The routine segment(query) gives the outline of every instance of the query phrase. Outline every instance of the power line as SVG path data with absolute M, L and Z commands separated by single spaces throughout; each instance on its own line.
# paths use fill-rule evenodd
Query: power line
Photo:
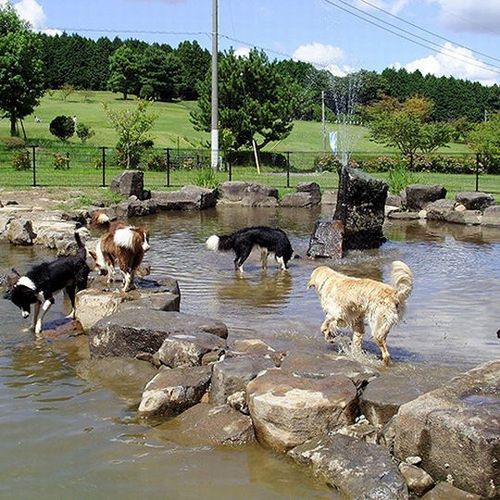
M 439 47 L 439 51 L 432 47 L 421 42 L 415 40 L 364 17 L 344 7 L 335 3 L 331 0 L 323 0 L 324 2 L 368 23 L 413 43 L 436 52 L 445 52 L 448 57 L 452 58 L 476 67 L 495 73 L 500 74 L 500 67 L 480 61 L 483 64 L 476 64 L 477 60 L 463 56 L 470 60 L 469 61 L 457 56 L 456 53 L 445 48 L 436 43 L 422 37 L 381 19 L 353 6 L 342 0 L 334 0 L 343 4 L 348 5 L 350 9 L 356 10 L 383 23 L 393 27 L 413 37 L 423 40 L 432 45 Z
M 500 62 L 500 59 L 481 52 L 459 43 L 442 36 L 432 31 L 422 27 L 390 12 L 366 0 L 357 0 L 396 19 L 420 30 L 442 40 L 447 41 L 455 45 L 468 50 L 472 52 L 490 59 Z

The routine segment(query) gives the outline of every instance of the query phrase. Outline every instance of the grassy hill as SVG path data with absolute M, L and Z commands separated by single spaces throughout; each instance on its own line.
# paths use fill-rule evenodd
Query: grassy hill
M 114 146 L 116 142 L 116 134 L 109 124 L 102 103 L 106 103 L 112 108 L 122 108 L 134 105 L 134 99 L 125 101 L 117 94 L 109 92 L 94 92 L 89 96 L 76 92 L 63 101 L 59 91 L 53 91 L 45 94 L 35 112 L 23 121 L 29 140 L 37 139 L 58 142 L 49 132 L 49 123 L 55 116 L 62 115 L 76 116 L 78 121 L 89 125 L 95 132 L 95 136 L 88 141 L 88 145 L 105 146 Z M 155 138 L 155 146 L 186 149 L 191 148 L 205 148 L 210 138 L 208 133 L 197 132 L 190 121 L 189 112 L 196 106 L 196 102 L 183 101 L 172 103 L 153 102 L 152 108 L 159 116 L 152 131 Z M 321 123 L 317 122 L 296 121 L 292 132 L 289 137 L 282 141 L 270 144 L 265 150 L 286 151 L 321 152 L 323 148 L 322 129 Z M 368 130 L 364 127 L 359 126 L 339 125 L 327 123 L 327 132 L 340 129 L 339 136 L 348 135 L 349 149 L 356 152 L 379 153 L 391 151 L 391 149 L 370 141 Z M 451 144 L 442 152 L 455 153 L 468 152 L 467 146 L 460 144 Z M 9 124 L 7 119 L 0 119 L 0 138 L 9 136 Z M 69 142 L 76 144 L 81 143 L 75 135 Z M 41 118 L 41 123 L 35 123 L 34 116 Z

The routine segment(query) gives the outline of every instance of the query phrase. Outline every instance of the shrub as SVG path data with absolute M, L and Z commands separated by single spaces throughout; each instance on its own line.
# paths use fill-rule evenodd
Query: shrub
M 6 137 L 1 139 L 5 146 L 7 150 L 14 150 L 22 148 L 26 147 L 25 146 L 25 142 L 22 138 L 13 136 L 15 137 Z
M 159 153 L 155 153 L 157 154 L 154 154 L 148 159 L 147 164 L 147 170 L 154 171 L 158 171 L 165 172 L 167 169 L 167 161 L 164 155 Z
M 389 187 L 389 191 L 394 194 L 399 194 L 403 190 L 410 184 L 415 184 L 417 180 L 416 176 L 411 172 L 403 161 L 399 161 L 388 171 L 388 175 L 387 180 Z
M 89 139 L 95 135 L 95 132 L 87 125 L 83 123 L 79 122 L 76 127 L 76 134 L 83 144 Z
M 61 115 L 54 118 L 51 122 L 49 127 L 49 131 L 55 136 L 61 140 L 64 141 L 73 135 L 75 131 L 75 124 L 73 118 L 65 115 Z
M 31 164 L 31 160 L 29 152 L 27 150 L 23 150 L 15 153 L 12 157 L 12 164 L 13 168 L 17 171 L 23 171 L 30 170 L 32 165 Z
M 208 167 L 202 167 L 196 171 L 193 181 L 195 185 L 202 187 L 211 189 L 215 189 L 218 185 L 217 177 L 215 172 L 212 168 Z
M 335 155 L 331 154 L 325 154 L 315 159 L 315 169 L 321 172 L 323 171 L 334 172 L 339 172 L 342 166 L 340 161 Z
M 53 165 L 55 170 L 67 170 L 70 168 L 69 163 L 69 155 L 62 153 L 54 153 L 53 156 Z

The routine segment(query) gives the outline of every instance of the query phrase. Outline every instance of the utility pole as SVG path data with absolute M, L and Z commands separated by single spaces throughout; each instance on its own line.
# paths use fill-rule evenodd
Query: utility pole
M 218 171 L 219 157 L 219 142 L 218 119 L 218 0 L 212 0 L 212 62 L 211 85 L 211 168 Z
M 325 100 L 324 91 L 321 91 L 322 107 L 321 105 L 322 117 L 322 128 L 323 148 L 323 154 L 326 154 L 326 133 L 325 112 Z

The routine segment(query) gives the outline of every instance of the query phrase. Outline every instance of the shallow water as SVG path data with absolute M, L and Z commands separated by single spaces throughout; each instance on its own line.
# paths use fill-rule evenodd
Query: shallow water
M 72 345 L 59 344 L 56 349 L 43 341 L 38 343 L 26 332 L 18 311 L 8 301 L 0 301 L 0 443 L 0 497 L 5 498 L 83 498 L 136 497 L 157 498 L 331 498 L 332 491 L 310 477 L 309 472 L 254 445 L 235 449 L 186 448 L 156 439 L 149 428 L 138 423 L 133 409 L 117 393 L 77 377 L 74 369 L 80 355 Z M 499 329 L 500 265 L 500 231 L 463 226 L 392 222 L 384 229 L 389 241 L 379 250 L 351 253 L 344 261 L 331 263 L 337 269 L 356 276 L 387 280 L 391 260 L 401 259 L 409 264 L 415 275 L 415 287 L 409 301 L 405 318 L 389 335 L 388 345 L 395 362 L 394 370 L 406 371 L 463 370 L 499 356 L 499 342 L 495 333 Z M 234 273 L 231 254 L 215 254 L 204 249 L 203 241 L 211 234 L 254 224 L 278 225 L 288 232 L 296 252 L 304 256 L 311 230 L 320 213 L 306 210 L 221 209 L 197 213 L 169 213 L 143 220 L 152 229 L 151 249 L 146 258 L 154 273 L 171 275 L 179 280 L 182 296 L 181 311 L 221 318 L 230 326 L 230 339 L 260 337 L 278 349 L 305 349 L 318 352 L 335 351 L 338 346 L 324 344 L 319 329 L 323 316 L 315 292 L 306 290 L 307 280 L 316 263 L 301 259 L 292 261 L 289 272 L 281 272 L 271 260 L 268 272 L 260 271 L 258 257 L 250 258 L 243 276 Z M 38 249 L 0 246 L 0 267 L 17 266 L 21 272 L 49 254 Z M 379 353 L 367 334 L 364 345 L 369 362 L 379 365 Z M 48 319 L 61 317 L 66 306 L 59 297 Z

